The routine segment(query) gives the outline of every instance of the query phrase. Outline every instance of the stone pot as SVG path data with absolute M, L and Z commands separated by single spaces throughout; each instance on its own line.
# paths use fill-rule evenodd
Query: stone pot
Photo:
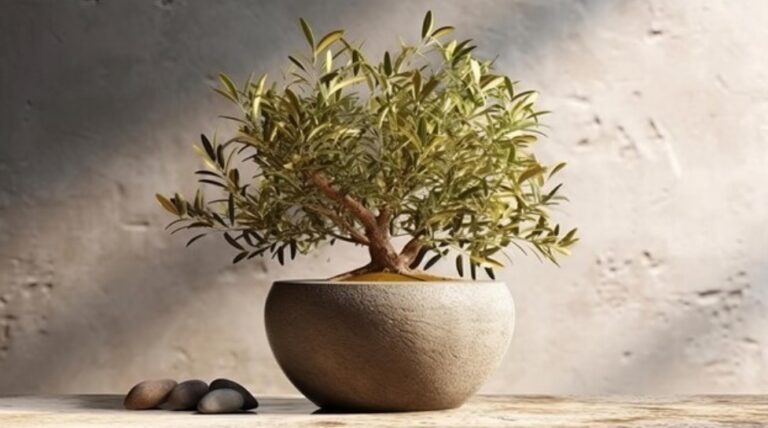
M 265 321 L 268 340 L 278 363 L 292 383 L 310 400 L 322 408 L 361 411 L 413 411 L 446 409 L 458 407 L 478 390 L 499 364 L 510 343 L 514 325 L 514 305 L 505 283 L 480 281 L 408 282 L 361 282 L 281 281 L 273 284 L 266 301 Z

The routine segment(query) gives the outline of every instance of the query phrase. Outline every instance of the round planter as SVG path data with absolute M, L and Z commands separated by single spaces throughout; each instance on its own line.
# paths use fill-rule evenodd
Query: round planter
M 322 408 L 368 411 L 411 411 L 456 408 L 476 392 L 499 364 L 510 343 L 514 325 L 514 308 L 511 296 L 504 283 L 476 281 L 414 282 L 367 282 L 281 281 L 273 284 L 266 301 L 265 321 L 268 340 L 278 363 L 292 383 L 309 399 Z

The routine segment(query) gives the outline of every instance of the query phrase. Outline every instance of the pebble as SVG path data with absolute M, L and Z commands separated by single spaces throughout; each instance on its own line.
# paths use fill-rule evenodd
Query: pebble
M 259 404 L 257 400 L 248 390 L 238 383 L 228 379 L 223 378 L 219 378 L 210 383 L 210 390 L 212 391 L 220 389 L 229 389 L 234 390 L 240 393 L 243 399 L 243 410 L 248 410 L 257 408 Z
M 244 404 L 244 400 L 242 395 L 238 390 L 222 388 L 210 391 L 201 399 L 197 406 L 197 410 L 201 413 L 209 414 L 226 413 L 233 413 L 241 411 Z
M 161 407 L 166 410 L 194 410 L 197 406 L 198 402 L 208 393 L 209 389 L 208 384 L 201 380 L 187 380 L 176 385 L 171 392 L 164 403 Z
M 171 392 L 177 384 L 176 381 L 168 379 L 163 379 L 159 380 L 149 380 L 140 382 L 129 391 L 124 400 L 124 408 L 132 410 L 143 410 L 156 408 L 165 401 Z

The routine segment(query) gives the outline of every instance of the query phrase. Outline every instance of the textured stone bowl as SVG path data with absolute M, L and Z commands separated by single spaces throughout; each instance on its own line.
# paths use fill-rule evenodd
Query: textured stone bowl
M 274 283 L 266 300 L 265 321 L 269 343 L 279 364 L 292 383 L 309 399 L 321 408 L 363 411 L 412 411 L 456 408 L 476 392 L 499 364 L 510 343 L 514 325 L 514 308 L 511 295 L 503 282 L 360 282 L 284 281 Z

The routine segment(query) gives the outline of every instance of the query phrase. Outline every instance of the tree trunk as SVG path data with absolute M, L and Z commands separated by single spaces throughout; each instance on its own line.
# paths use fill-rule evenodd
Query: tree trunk
M 406 246 L 400 255 L 394 250 L 387 232 L 382 232 L 382 229 L 378 228 L 370 231 L 366 234 L 369 240 L 369 253 L 372 261 L 366 265 L 330 278 L 333 281 L 339 281 L 367 273 L 382 272 L 387 272 L 408 275 L 413 272 L 410 266 L 419 250 L 413 247 L 421 245 L 410 242 Z
M 400 254 L 393 248 L 389 234 L 389 230 L 392 214 L 388 207 L 384 206 L 380 207 L 377 215 L 352 195 L 340 193 L 333 185 L 332 181 L 321 171 L 315 171 L 306 175 L 307 179 L 312 183 L 329 199 L 336 202 L 360 222 L 365 232 L 365 237 L 355 228 L 333 214 L 328 217 L 348 233 L 353 241 L 368 246 L 371 262 L 367 265 L 331 279 L 338 279 L 370 272 L 388 272 L 402 274 L 407 274 L 411 272 L 410 265 L 417 256 L 422 247 L 416 235 L 404 248 Z
M 366 234 L 369 240 L 369 252 L 373 265 L 380 267 L 380 271 L 396 273 L 406 273 L 410 272 L 409 265 L 410 263 L 398 254 L 393 247 L 387 230 L 382 228 L 369 229 Z

